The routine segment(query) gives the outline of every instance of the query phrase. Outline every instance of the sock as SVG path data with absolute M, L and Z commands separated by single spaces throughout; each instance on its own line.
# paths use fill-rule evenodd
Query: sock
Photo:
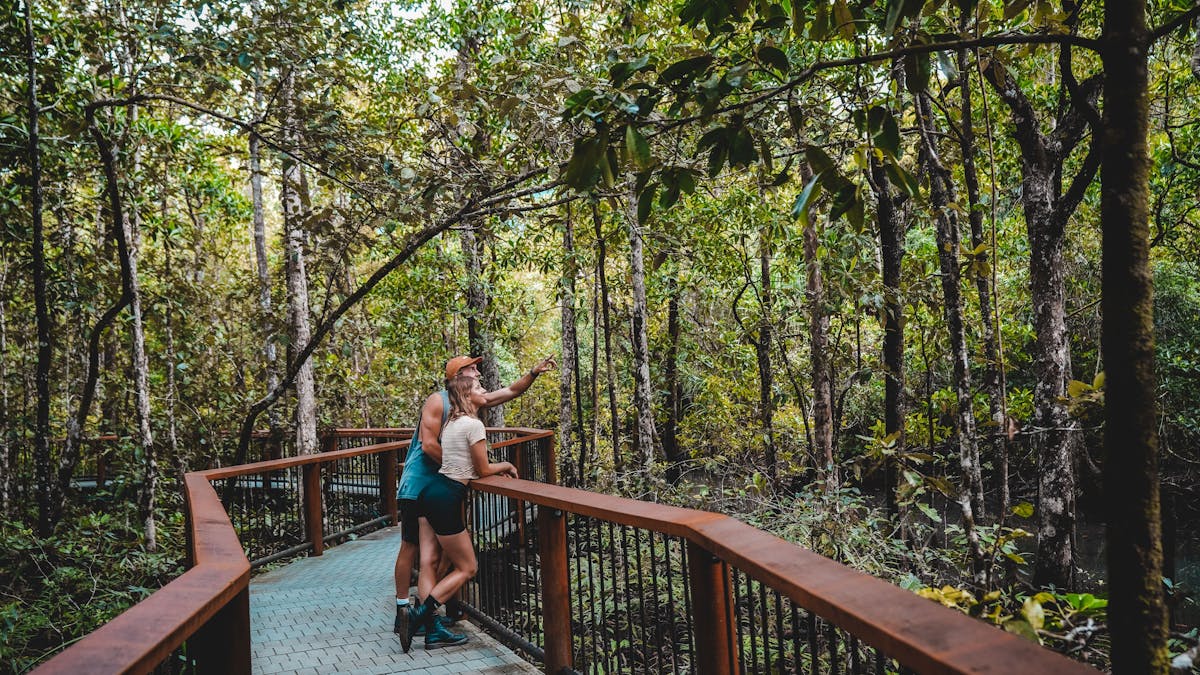
M 409 605 L 409 599 L 407 598 L 397 598 L 396 601 L 397 606 L 405 606 Z
M 442 604 L 435 599 L 431 594 L 426 599 L 423 604 L 425 607 L 431 614 L 435 612 Z

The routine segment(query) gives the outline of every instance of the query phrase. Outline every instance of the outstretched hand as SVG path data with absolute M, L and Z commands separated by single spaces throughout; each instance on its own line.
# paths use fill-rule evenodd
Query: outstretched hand
M 553 369 L 557 367 L 555 356 L 549 356 L 531 369 L 531 373 L 536 376 Z

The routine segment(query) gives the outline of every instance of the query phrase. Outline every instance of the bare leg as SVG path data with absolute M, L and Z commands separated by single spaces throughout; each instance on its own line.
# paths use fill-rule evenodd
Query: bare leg
M 469 533 L 465 530 L 457 534 L 437 537 L 442 549 L 455 568 L 451 571 L 435 585 L 430 594 L 437 602 L 442 603 L 453 597 L 463 584 L 475 576 L 477 569 L 477 561 Z
M 418 550 L 425 548 L 413 543 L 402 541 L 396 560 L 394 570 L 395 593 L 397 599 L 407 599 L 409 595 L 412 571 L 417 558 Z
M 439 539 L 426 518 L 422 517 L 419 521 L 420 554 L 420 570 L 417 582 L 418 599 L 422 601 L 427 598 L 441 576 L 440 563 L 442 559 L 441 550 Z

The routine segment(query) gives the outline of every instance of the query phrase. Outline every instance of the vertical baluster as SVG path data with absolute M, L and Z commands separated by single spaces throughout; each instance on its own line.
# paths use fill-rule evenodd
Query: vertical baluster
M 688 567 L 693 604 L 697 610 L 693 618 L 695 628 L 694 647 L 694 662 L 699 673 L 722 673 L 733 672 L 740 660 L 738 647 L 735 636 L 733 609 L 731 601 L 730 571 L 726 564 L 698 545 L 688 541 Z
M 840 672 L 839 637 L 838 632 L 835 626 L 831 623 L 826 623 L 827 629 L 828 647 L 830 658 L 830 671 L 831 675 L 836 675 Z
M 682 637 L 677 628 L 678 615 L 676 600 L 675 564 L 672 554 L 672 550 L 680 546 L 680 542 L 664 534 L 664 563 L 666 567 L 668 598 L 670 617 L 672 672 L 680 673 L 680 640 L 688 639 L 685 616 L 685 628 Z M 681 552 L 679 559 L 682 565 L 683 558 Z M 684 577 L 680 575 L 681 583 L 687 583 L 682 581 Z M 686 597 L 686 587 L 682 591 Z
M 544 632 L 545 663 L 547 672 L 554 673 L 573 667 L 569 585 L 567 558 L 566 518 L 560 510 L 539 507 L 537 534 L 539 542 L 543 626 L 547 627 Z
M 315 462 L 303 465 L 303 498 L 306 534 L 307 539 L 312 543 L 312 555 L 317 556 L 322 555 L 324 546 L 322 520 L 321 463 Z
M 819 640 L 817 620 L 814 614 L 811 610 L 806 610 L 806 624 L 809 650 L 810 668 L 810 674 L 815 675 L 819 672 Z

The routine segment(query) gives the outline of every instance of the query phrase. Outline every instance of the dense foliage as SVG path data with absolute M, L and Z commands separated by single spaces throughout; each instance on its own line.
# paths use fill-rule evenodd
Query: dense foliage
M 236 461 L 239 429 L 251 423 L 293 434 L 304 422 L 290 388 L 301 350 L 311 349 L 319 427 L 410 426 L 448 356 L 485 351 L 500 383 L 514 380 L 547 353 L 568 365 L 502 412 L 509 424 L 560 429 L 561 475 L 573 485 L 731 512 L 818 551 L 1103 665 L 1108 643 L 1086 622 L 1103 618 L 1106 572 L 1061 524 L 1102 521 L 1105 364 L 1101 340 L 1101 32 L 1105 7 L 1093 2 L 848 0 L 503 3 L 292 0 L 268 3 L 179 1 L 5 5 L 0 30 L 0 461 L 2 660 L 18 670 L 97 625 L 177 571 L 179 508 L 168 481 L 157 506 L 140 496 L 156 477 Z M 1150 45 L 1150 261 L 1154 284 L 1160 479 L 1173 515 L 1192 513 L 1200 437 L 1200 314 L 1197 123 L 1196 6 L 1179 0 L 1149 3 Z M 114 433 L 117 487 L 93 494 L 70 484 L 95 451 L 85 440 Z M 1168 552 L 1177 633 L 1195 626 L 1196 562 Z M 310 345 L 289 306 L 298 274 L 306 277 Z M 37 314 L 43 282 L 51 359 L 39 361 Z M 48 379 L 48 423 L 39 423 L 38 368 Z M 129 258 L 136 263 L 138 310 L 128 307 Z M 30 91 L 37 102 L 38 144 L 31 150 Z M 139 429 L 139 394 L 148 393 L 148 434 Z M 160 523 L 158 537 L 138 538 L 145 520 Z M 89 357 L 98 377 L 91 403 Z

